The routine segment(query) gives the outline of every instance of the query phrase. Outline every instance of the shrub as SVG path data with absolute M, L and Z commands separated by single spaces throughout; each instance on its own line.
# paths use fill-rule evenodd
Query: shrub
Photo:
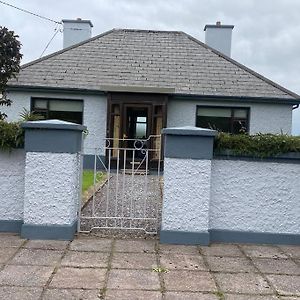
M 300 152 L 300 136 L 291 136 L 284 134 L 261 134 L 261 133 L 254 135 L 243 134 L 237 135 L 233 135 L 226 133 L 219 133 L 215 140 L 214 148 L 215 154 L 223 154 L 225 149 L 226 151 L 228 148 L 233 155 L 251 156 L 263 158 L 264 157 L 270 157 L 279 155 L 284 153 L 291 152 Z
M 21 127 L 21 123 L 19 122 L 10 122 L 10 123 L 3 120 L 0 120 L 0 149 L 3 150 L 11 150 L 14 148 L 20 148 L 24 146 L 24 131 Z

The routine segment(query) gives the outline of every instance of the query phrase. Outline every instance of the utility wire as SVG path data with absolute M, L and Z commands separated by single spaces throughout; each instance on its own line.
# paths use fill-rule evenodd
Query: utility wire
M 59 30 L 57 25 L 56 28 L 53 30 L 55 31 L 49 42 L 47 44 L 45 48 L 39 58 L 41 58 L 45 52 L 48 48 L 51 43 L 57 34 L 58 32 L 62 32 L 60 28 Z
M 50 21 L 57 24 L 61 24 L 61 22 L 56 21 L 47 17 L 42 16 L 38 14 L 31 12 L 25 9 L 20 8 L 8 3 L 1 0 L 0 1 L 0 3 L 11 7 L 21 11 L 32 15 L 48 21 Z

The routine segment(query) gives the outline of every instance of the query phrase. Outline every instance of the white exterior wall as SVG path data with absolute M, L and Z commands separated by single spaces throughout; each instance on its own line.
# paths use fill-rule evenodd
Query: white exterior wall
M 24 209 L 24 224 L 47 225 L 47 224 L 56 225 L 62 225 L 71 224 L 77 219 L 78 201 L 73 201 L 78 198 L 79 181 L 78 178 L 80 163 L 78 154 L 37 152 L 26 152 L 25 182 Z
M 13 150 L 12 152 L 8 152 L 0 151 L 0 215 L 0 220 L 23 220 L 23 209 L 24 187 L 25 156 L 25 151 L 22 149 L 18 150 Z
M 20 120 L 20 114 L 23 110 L 23 108 L 30 110 L 31 97 L 38 97 L 68 99 L 79 100 L 83 100 L 84 104 L 83 113 L 83 125 L 87 126 L 89 134 L 84 138 L 84 154 L 95 154 L 95 148 L 103 148 L 106 135 L 107 102 L 106 95 L 87 95 L 81 94 L 53 93 L 13 92 L 9 92 L 9 97 L 13 102 L 10 107 L 1 107 L 1 111 L 6 113 L 8 116 L 8 121 L 16 121 Z M 104 154 L 104 150 L 99 154 Z
M 212 167 L 211 191 L 210 210 L 210 229 L 215 229 L 237 231 L 300 234 L 300 164 L 246 161 L 224 160 L 212 160 Z
M 219 102 L 180 100 L 170 100 L 168 104 L 167 127 L 196 126 L 196 105 L 226 106 L 233 107 L 235 106 L 240 107 L 250 107 L 250 134 L 254 134 L 259 132 L 264 133 L 282 133 L 280 132 L 291 134 L 292 126 L 292 105 L 272 104 L 244 103 L 238 102 L 223 103 L 225 102 Z
M 180 159 L 174 158 L 165 158 L 164 163 L 164 193 L 162 225 L 162 230 L 173 230 L 192 232 L 204 232 L 208 230 L 209 220 L 210 176 L 211 178 L 211 160 L 205 160 Z

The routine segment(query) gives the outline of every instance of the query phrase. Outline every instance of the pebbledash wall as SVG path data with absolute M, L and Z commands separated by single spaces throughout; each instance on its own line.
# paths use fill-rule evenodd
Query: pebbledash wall
M 10 152 L 6 151 L 0 151 L 0 221 L 0 231 L 11 231 L 15 232 L 20 231 L 23 221 L 24 192 L 25 176 L 25 149 L 18 149 Z
M 83 151 L 85 155 L 84 160 L 84 168 L 93 168 L 95 148 L 100 148 L 97 153 L 104 157 L 104 140 L 106 136 L 107 118 L 107 95 L 101 92 L 92 94 L 88 94 L 80 91 L 76 92 L 48 91 L 24 90 L 11 90 L 8 95 L 13 101 L 13 106 L 0 108 L 8 115 L 8 121 L 16 121 L 20 119 L 20 114 L 24 108 L 30 111 L 31 97 L 39 97 L 53 99 L 60 99 L 83 100 L 84 105 L 83 112 L 83 124 L 88 128 L 88 135 L 85 137 Z M 250 134 L 260 133 L 280 133 L 282 132 L 290 134 L 292 129 L 292 104 L 260 103 L 251 103 L 247 100 L 241 101 L 231 101 L 225 100 L 221 101 L 211 100 L 203 101 L 205 100 L 170 99 L 168 102 L 167 123 L 168 127 L 189 126 L 195 126 L 196 122 L 196 109 L 197 105 L 227 106 L 232 107 L 246 107 L 250 109 Z
M 247 158 L 213 157 L 213 142 L 216 132 L 212 130 L 189 127 L 165 129 L 164 195 L 160 239 L 162 243 L 189 244 L 201 244 L 206 245 L 212 242 L 271 243 L 280 244 L 300 244 L 300 184 L 300 158 L 284 158 L 257 160 Z M 82 132 L 86 127 L 56 120 L 25 123 L 25 149 L 20 149 L 9 152 L 0 151 L 0 231 L 20 232 L 23 237 L 33 239 L 73 239 L 76 230 L 81 189 L 80 185 Z
M 163 243 L 186 244 L 201 244 L 206 245 L 212 242 L 270 243 L 275 244 L 300 244 L 300 156 L 262 160 L 242 157 L 213 157 L 213 141 L 215 132 L 211 130 L 188 127 L 181 128 L 169 128 L 164 130 L 165 138 L 164 193 L 161 233 L 160 239 Z
M 95 155 L 95 148 L 99 148 L 103 149 L 104 146 L 104 140 L 106 136 L 107 101 L 107 96 L 103 94 L 86 94 L 78 92 L 74 93 L 58 92 L 36 92 L 32 91 L 28 92 L 24 91 L 9 91 L 9 98 L 13 100 L 13 105 L 9 107 L 4 107 L 0 109 L 8 115 L 8 121 L 15 121 L 20 120 L 20 114 L 24 108 L 30 111 L 31 98 L 37 97 L 53 99 L 72 100 L 83 100 L 84 105 L 83 110 L 83 124 L 88 128 L 88 133 L 84 139 L 83 152 L 87 155 Z M 102 151 L 101 155 L 104 154 L 104 149 Z
M 77 228 L 78 210 L 81 193 L 81 183 L 82 161 L 81 149 L 82 145 L 82 133 L 85 127 L 77 124 L 55 120 L 28 122 L 23 124 L 25 131 L 25 149 L 12 150 L 11 152 L 0 151 L 0 232 L 18 232 L 23 237 L 31 239 L 55 239 L 72 240 Z
M 264 133 L 284 133 L 291 134 L 292 126 L 292 105 L 269 103 L 249 103 L 246 99 L 243 101 L 211 101 L 171 100 L 168 103 L 168 118 L 167 122 L 168 127 L 189 126 L 195 126 L 196 122 L 196 111 L 197 105 L 223 106 L 230 107 L 244 107 L 250 109 L 249 123 L 250 123 L 249 134 Z

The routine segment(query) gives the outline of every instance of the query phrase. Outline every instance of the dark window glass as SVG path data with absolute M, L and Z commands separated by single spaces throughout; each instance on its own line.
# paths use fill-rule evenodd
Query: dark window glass
M 75 123 L 82 124 L 83 120 L 83 101 L 77 100 L 44 99 L 40 98 L 34 98 L 32 101 L 32 111 L 37 114 L 42 115 L 46 119 L 57 119 L 61 120 Z
M 237 134 L 245 132 L 248 132 L 248 109 L 241 108 L 209 107 L 197 107 L 196 126 L 199 127 L 214 129 L 219 131 Z

